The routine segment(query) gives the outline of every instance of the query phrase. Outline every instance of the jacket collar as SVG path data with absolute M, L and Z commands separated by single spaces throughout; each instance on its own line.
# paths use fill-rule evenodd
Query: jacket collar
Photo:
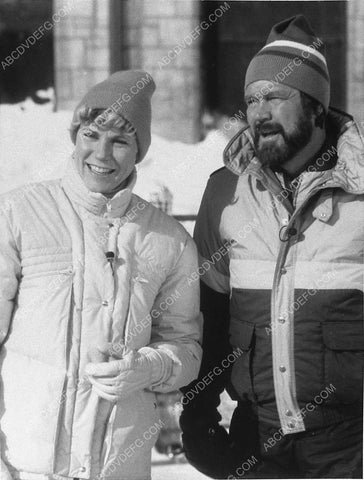
M 360 125 L 353 121 L 352 117 L 337 110 L 330 108 L 328 116 L 328 122 L 337 133 L 337 141 L 335 147 L 337 151 L 338 160 L 335 166 L 326 172 L 304 173 L 305 175 L 321 177 L 325 176 L 325 187 L 338 187 L 342 188 L 349 193 L 358 194 L 364 194 L 364 133 Z M 253 137 L 247 124 L 230 140 L 224 151 L 224 164 L 229 170 L 238 175 L 250 174 L 261 180 L 266 184 L 271 183 L 269 179 L 269 172 L 263 168 L 259 160 L 255 155 Z
M 131 200 L 132 190 L 136 182 L 136 168 L 129 177 L 125 188 L 117 192 L 113 197 L 109 198 L 100 193 L 91 192 L 85 185 L 76 167 L 73 156 L 68 163 L 67 171 L 61 181 L 62 186 L 71 202 L 91 213 L 99 216 L 118 217 L 122 216 L 125 212 Z

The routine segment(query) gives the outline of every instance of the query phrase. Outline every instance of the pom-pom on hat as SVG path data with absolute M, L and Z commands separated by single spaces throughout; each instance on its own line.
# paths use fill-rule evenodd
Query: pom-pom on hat
M 116 72 L 106 79 L 92 87 L 85 95 L 76 107 L 72 124 L 75 120 L 76 112 L 83 106 L 98 109 L 105 109 L 105 113 L 101 116 L 105 119 L 108 113 L 114 112 L 120 115 L 130 122 L 136 131 L 138 147 L 138 161 L 142 160 L 147 152 L 151 142 L 151 99 L 156 87 L 153 79 L 150 74 L 142 70 L 126 70 Z
M 325 55 L 325 46 L 323 41 L 316 36 L 305 16 L 300 14 L 285 20 L 273 26 L 267 40 L 266 44 L 252 59 L 246 72 L 245 83 L 245 88 L 254 81 L 265 80 L 281 83 L 297 89 L 307 94 L 320 102 L 327 112 L 330 99 L 330 80 Z

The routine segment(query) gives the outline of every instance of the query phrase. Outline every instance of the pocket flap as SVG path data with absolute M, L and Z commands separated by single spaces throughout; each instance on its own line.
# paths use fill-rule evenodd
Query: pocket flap
M 326 322 L 322 324 L 323 332 L 323 340 L 325 345 L 332 350 L 364 350 L 364 335 L 362 322 L 352 322 L 348 321 L 346 322 Z
M 244 350 L 248 350 L 251 346 L 254 329 L 254 324 L 239 321 L 231 317 L 230 321 L 229 334 L 230 338 L 230 342 L 233 347 L 239 347 Z

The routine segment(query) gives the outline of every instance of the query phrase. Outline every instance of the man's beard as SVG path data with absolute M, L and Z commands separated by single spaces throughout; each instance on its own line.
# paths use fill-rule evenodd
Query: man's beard
M 263 166 L 269 166 L 273 169 L 279 168 L 292 158 L 309 143 L 312 135 L 313 127 L 310 118 L 304 115 L 301 115 L 294 127 L 293 131 L 288 134 L 284 131 L 280 124 L 267 121 L 262 124 L 258 124 L 254 130 L 254 145 L 257 156 Z M 263 145 L 259 145 L 259 141 L 261 133 L 273 131 L 281 136 L 283 141 L 279 144 L 277 140 L 266 140 Z

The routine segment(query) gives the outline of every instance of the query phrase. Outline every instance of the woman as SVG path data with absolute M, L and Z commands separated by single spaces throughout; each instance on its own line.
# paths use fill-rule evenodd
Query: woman
M 142 71 L 121 71 L 93 87 L 76 108 L 71 126 L 71 134 L 75 150 L 64 178 L 31 185 L 3 195 L 0 224 L 0 302 L 0 366 L 2 386 L 0 400 L 1 430 L 1 453 L 3 473 L 14 479 L 35 480 L 64 477 L 77 478 L 150 479 L 150 453 L 162 425 L 158 418 L 154 392 L 169 392 L 188 384 L 197 376 L 201 355 L 198 286 L 188 278 L 197 269 L 196 250 L 191 238 L 177 222 L 132 193 L 136 178 L 135 164 L 143 159 L 150 144 L 151 97 L 156 87 L 150 75 Z

